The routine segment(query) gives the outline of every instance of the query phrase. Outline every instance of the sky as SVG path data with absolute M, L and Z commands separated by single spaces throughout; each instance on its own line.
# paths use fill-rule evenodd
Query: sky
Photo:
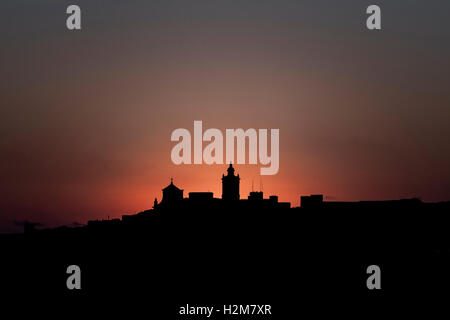
M 277 194 L 280 199 L 298 207 L 300 195 L 323 193 L 326 199 L 336 201 L 377 200 L 418 197 L 425 201 L 450 201 L 450 89 L 450 29 L 448 25 L 450 6 L 449 1 L 376 1 L 382 11 L 382 31 L 369 31 L 366 27 L 366 9 L 372 1 L 205 0 L 201 1 L 118 1 L 5 0 L 0 3 L 0 232 L 15 232 L 23 221 L 40 222 L 43 226 L 72 225 L 94 219 L 115 218 L 150 208 L 173 176 L 174 183 L 185 191 L 211 191 L 219 198 L 221 194 L 221 177 L 227 165 L 174 165 L 170 159 L 172 131 L 180 127 L 193 131 L 193 120 L 202 120 L 204 128 L 280 129 L 280 170 L 275 176 L 260 176 L 258 165 L 236 165 L 241 178 L 241 198 L 246 198 L 253 185 L 267 196 Z M 82 31 L 69 31 L 66 27 L 66 7 L 74 2 L 82 8 Z

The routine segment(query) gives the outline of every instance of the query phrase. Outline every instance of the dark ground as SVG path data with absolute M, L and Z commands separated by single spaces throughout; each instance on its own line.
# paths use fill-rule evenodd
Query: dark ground
M 239 304 L 271 304 L 273 316 L 253 316 L 262 319 L 290 319 L 311 310 L 316 316 L 353 312 L 364 318 L 365 313 L 383 310 L 411 311 L 433 300 L 434 308 L 445 307 L 450 283 L 450 251 L 447 216 L 449 212 L 448 202 L 440 205 L 394 206 L 387 205 L 383 208 L 285 209 L 263 209 L 242 211 L 232 206 L 184 210 L 176 208 L 141 215 L 130 222 L 107 223 L 78 228 L 64 228 L 1 236 L 2 256 L 2 292 L 13 301 L 55 301 L 75 302 L 76 307 L 88 301 L 111 312 L 120 307 L 130 311 L 145 310 L 146 319 L 204 319 L 177 316 L 178 308 L 187 304 L 208 305 Z M 82 290 L 68 290 L 66 286 L 66 268 L 73 263 L 81 267 Z M 367 267 L 374 264 L 381 268 L 381 290 L 367 290 Z M 214 315 L 214 319 L 247 319 L 252 317 Z

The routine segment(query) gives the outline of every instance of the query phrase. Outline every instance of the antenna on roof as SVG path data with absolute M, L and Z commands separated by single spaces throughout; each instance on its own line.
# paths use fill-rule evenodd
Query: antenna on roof
M 254 192 L 254 181 L 252 178 L 252 192 Z

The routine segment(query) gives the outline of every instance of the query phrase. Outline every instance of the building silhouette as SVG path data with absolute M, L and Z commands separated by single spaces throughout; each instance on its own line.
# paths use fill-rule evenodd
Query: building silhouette
M 189 198 L 190 200 L 199 201 L 204 201 L 213 200 L 213 193 L 211 192 L 190 192 L 189 194 Z
M 188 197 L 183 197 L 183 189 L 181 189 L 174 184 L 172 178 L 169 185 L 162 190 L 163 194 L 161 202 L 155 201 L 152 209 L 129 215 L 122 215 L 122 221 L 127 224 L 140 224 L 144 225 L 148 219 L 153 216 L 178 217 L 182 219 L 189 217 L 193 218 L 203 216 L 208 217 L 226 215 L 245 215 L 260 214 L 278 211 L 283 211 L 291 209 L 291 202 L 279 202 L 277 195 L 271 195 L 268 199 L 264 199 L 263 191 L 251 191 L 247 199 L 241 199 L 239 190 L 240 184 L 240 178 L 238 173 L 236 176 L 234 168 L 231 163 L 227 169 L 227 175 L 222 175 L 222 198 L 215 198 L 213 192 L 189 192 Z M 88 226 L 97 225 L 98 221 L 88 221 Z
M 162 189 L 163 193 L 163 197 L 161 203 L 162 204 L 166 204 L 175 202 L 183 199 L 183 190 L 176 187 L 173 183 L 173 179 L 171 179 L 171 183 L 166 187 Z
M 263 200 L 263 192 L 261 191 L 251 191 L 248 197 L 249 200 Z M 271 197 L 273 197 L 272 195 Z
M 162 189 L 162 198 L 159 203 L 156 197 L 152 208 L 133 214 L 123 214 L 121 219 L 93 220 L 88 221 L 87 227 L 92 230 L 114 230 L 123 226 L 130 227 L 150 228 L 153 224 L 154 219 L 165 219 L 174 223 L 178 223 L 190 221 L 209 221 L 209 219 L 217 219 L 222 225 L 235 220 L 244 221 L 258 221 L 268 216 L 274 219 L 284 219 L 288 217 L 301 217 L 304 223 L 310 219 L 321 219 L 326 216 L 326 222 L 332 225 L 346 222 L 351 224 L 350 217 L 355 220 L 361 219 L 361 212 L 366 212 L 368 217 L 377 212 L 389 212 L 393 210 L 403 212 L 408 212 L 409 216 L 407 220 L 411 220 L 412 213 L 424 210 L 434 211 L 449 210 L 450 202 L 432 203 L 425 203 L 416 198 L 408 199 L 377 201 L 358 201 L 354 202 L 336 201 L 325 201 L 322 194 L 305 195 L 300 197 L 300 206 L 291 206 L 291 202 L 279 202 L 277 195 L 271 195 L 265 199 L 262 191 L 251 191 L 246 199 L 240 198 L 240 176 L 235 174 L 235 168 L 230 163 L 226 175 L 222 174 L 222 198 L 216 198 L 212 192 L 189 192 L 188 197 L 184 198 L 184 190 L 176 186 L 171 178 L 170 184 Z M 404 223 L 405 219 L 398 216 L 394 217 L 389 215 L 382 219 L 398 221 Z M 24 231 L 29 234 L 36 230 L 26 224 Z M 314 213 L 314 217 L 310 213 Z
M 255 288 L 254 294 L 267 290 L 267 275 L 272 275 L 274 286 L 271 292 L 280 292 L 278 284 L 296 282 L 298 286 L 305 286 L 305 281 L 309 281 L 309 293 L 318 288 L 321 294 L 332 283 L 337 289 L 354 285 L 365 290 L 366 267 L 374 261 L 391 270 L 413 270 L 409 275 L 399 274 L 399 279 L 417 279 L 417 270 L 422 270 L 428 277 L 436 275 L 432 282 L 441 286 L 443 275 L 448 275 L 450 253 L 448 226 L 450 202 L 424 203 L 417 199 L 382 201 L 361 201 L 353 202 L 325 201 L 323 196 L 318 194 L 301 197 L 301 205 L 292 207 L 289 202 L 279 202 L 276 194 L 264 199 L 263 191 L 252 191 L 247 198 L 239 196 L 239 178 L 231 164 L 226 175 L 222 176 L 223 198 L 215 198 L 213 192 L 189 192 L 188 198 L 172 181 L 163 189 L 160 203 L 156 200 L 152 209 L 127 215 L 122 215 L 121 219 L 92 220 L 85 226 L 70 227 L 64 226 L 51 229 L 35 229 L 25 223 L 25 234 L 13 234 L 4 238 L 9 244 L 6 248 L 16 253 L 13 258 L 6 257 L 5 261 L 13 261 L 6 278 L 14 279 L 14 287 L 22 279 L 21 293 L 33 283 L 36 288 L 66 289 L 64 273 L 68 263 L 78 263 L 83 270 L 89 270 L 88 286 L 82 285 L 83 290 L 95 292 L 114 290 L 119 286 L 121 292 L 133 292 L 135 284 L 147 288 L 158 286 L 153 299 L 169 296 L 175 287 L 185 292 L 187 297 L 192 297 L 192 290 L 201 281 L 203 292 L 210 293 L 220 280 L 220 290 L 245 283 L 240 291 L 247 292 L 248 288 Z M 410 285 L 414 293 L 418 286 L 414 280 Z M 323 279 L 323 285 L 316 289 L 318 279 Z M 405 282 L 400 282 L 397 287 L 405 289 Z M 425 287 L 424 292 L 432 292 L 433 287 Z M 404 268 L 413 261 L 415 268 Z M 331 264 L 335 273 L 329 277 Z M 168 287 L 167 281 L 174 278 L 173 283 Z M 247 282 L 253 274 L 253 282 Z
M 319 194 L 320 195 L 301 196 L 300 201 L 301 207 L 304 208 L 319 208 L 322 206 L 323 202 L 323 195 Z
M 235 171 L 231 163 L 228 169 L 227 170 L 227 176 L 223 175 L 222 178 L 222 199 L 225 200 L 239 200 L 240 198 L 239 190 L 240 178 L 238 173 L 237 177 L 234 173 Z

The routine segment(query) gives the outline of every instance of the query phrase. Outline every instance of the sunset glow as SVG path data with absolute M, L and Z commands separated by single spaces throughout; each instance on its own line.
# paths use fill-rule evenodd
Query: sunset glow
M 206 128 L 280 128 L 280 161 L 278 174 L 261 177 L 258 165 L 235 165 L 241 179 L 240 196 L 245 199 L 252 189 L 263 189 L 265 197 L 274 194 L 298 207 L 300 195 L 319 193 L 332 200 L 366 200 L 420 197 L 428 201 L 448 200 L 450 196 L 450 95 L 448 90 L 450 63 L 449 28 L 443 27 L 430 38 L 425 37 L 430 31 L 425 28 L 406 37 L 402 21 L 387 21 L 391 33 L 367 36 L 366 30 L 353 27 L 361 19 L 344 5 L 331 15 L 311 14 L 320 11 L 319 5 L 286 4 L 273 8 L 248 4 L 246 8 L 236 8 L 224 1 L 220 8 L 189 6 L 183 2 L 176 5 L 142 2 L 130 9 L 117 2 L 106 8 L 87 1 L 79 1 L 86 11 L 86 30 L 71 34 L 58 27 L 58 16 L 37 9 L 19 13 L 25 18 L 14 27 L 4 28 L 5 19 L 0 19 L 3 38 L 0 63 L 2 72 L 0 92 L 2 98 L 0 148 L 1 231 L 12 231 L 16 221 L 35 221 L 47 226 L 86 222 L 90 219 L 117 217 L 151 208 L 155 197 L 161 199 L 161 191 L 174 177 L 174 183 L 186 191 L 213 191 L 216 198 L 221 196 L 220 179 L 227 165 L 174 165 L 170 157 L 172 148 L 171 133 L 176 128 L 192 128 L 193 120 L 202 120 Z M 402 7 L 390 2 L 385 10 L 401 14 Z M 424 13 L 422 20 L 432 18 Z

